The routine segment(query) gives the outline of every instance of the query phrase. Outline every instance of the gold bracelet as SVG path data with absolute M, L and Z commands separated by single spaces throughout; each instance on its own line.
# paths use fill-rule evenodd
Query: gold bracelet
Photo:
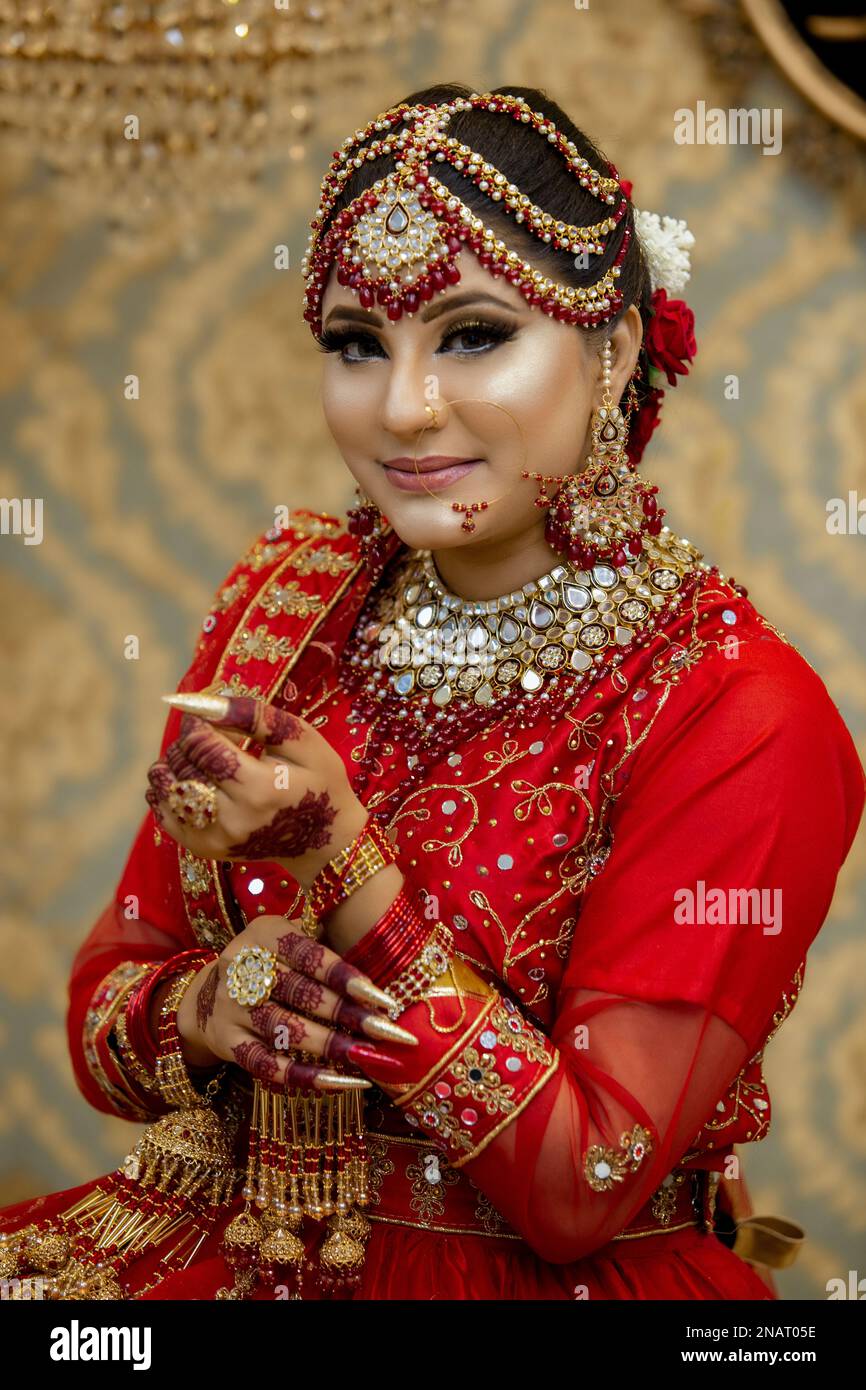
M 156 1077 L 162 1099 L 171 1107 L 198 1107 L 208 1105 L 217 1092 L 227 1069 L 224 1064 L 218 1074 L 209 1080 L 203 1093 L 194 1086 L 183 1055 L 176 1021 L 177 1009 L 187 989 L 200 970 L 194 969 L 185 972 L 172 984 L 160 1010 L 159 1045 L 156 1066 Z
M 150 1093 L 159 1094 L 159 1085 L 155 1074 L 148 1071 L 144 1064 L 134 1051 L 128 1039 L 126 1016 L 122 1008 L 114 1022 L 113 1033 L 117 1043 L 119 1058 L 132 1078 L 141 1088 Z
M 425 998 L 436 979 L 444 973 L 450 962 L 454 947 L 452 931 L 443 923 L 437 921 L 425 944 L 409 966 L 387 984 L 386 991 L 395 1001 L 394 1007 L 387 1012 L 394 1020 L 412 1003 Z
M 344 902 L 374 874 L 396 860 L 396 851 L 384 852 L 372 834 L 368 823 L 351 842 L 335 855 L 320 872 L 305 897 L 301 918 L 301 929 L 306 936 L 316 939 L 322 934 L 322 923 L 314 904 L 318 895 L 316 885 L 325 876 L 334 875 L 339 885 L 339 897 L 333 902 L 333 887 L 329 894 L 330 900 L 324 911 L 330 911 Z M 347 874 L 343 877 L 343 869 L 354 854 L 354 860 Z M 384 831 L 380 831 L 382 838 L 387 839 Z

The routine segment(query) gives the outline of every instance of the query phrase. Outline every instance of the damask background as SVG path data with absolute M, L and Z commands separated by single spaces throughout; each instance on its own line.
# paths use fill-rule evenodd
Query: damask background
M 213 590 L 280 503 L 341 512 L 352 498 L 349 476 L 321 421 L 317 382 L 321 363 L 300 313 L 299 262 L 330 150 L 375 112 L 431 80 L 543 86 L 632 179 L 637 206 L 686 219 L 696 238 L 688 300 L 695 310 L 699 351 L 691 376 L 666 398 L 664 418 L 643 465 L 664 491 L 671 525 L 749 589 L 754 602 L 818 670 L 863 750 L 866 710 L 863 536 L 827 534 L 826 500 L 866 492 L 864 364 L 866 357 L 866 238 L 844 193 L 806 172 L 794 143 L 767 157 L 757 145 L 679 145 L 672 139 L 675 109 L 731 105 L 712 43 L 686 10 L 657 0 L 576 9 L 570 0 L 476 0 L 450 12 L 401 56 L 369 57 L 357 87 L 320 91 L 316 136 L 268 175 L 250 208 L 202 221 L 198 255 L 113 251 L 98 211 L 66 207 L 45 175 L 9 154 L 0 161 L 0 406 L 3 411 L 0 496 L 44 498 L 44 540 L 30 547 L 13 534 L 0 536 L 3 680 L 2 905 L 0 929 L 0 1203 L 75 1184 L 117 1165 L 136 1128 L 89 1110 L 74 1087 L 64 1034 L 65 987 L 72 955 L 114 888 L 144 806 L 145 771 L 158 745 L 164 714 L 159 698 L 184 672 Z M 801 1001 L 766 1053 L 774 1120 L 768 1139 L 743 1154 L 757 1210 L 795 1219 L 809 1234 L 795 1267 L 777 1277 L 783 1297 L 823 1298 L 827 1279 L 866 1269 L 866 1045 L 863 833 L 842 872 L 829 918 L 811 954 Z M 768 60 L 750 72 L 746 105 L 778 107 L 793 120 L 803 105 Z M 290 247 L 290 269 L 274 269 L 274 246 Z M 140 399 L 124 398 L 124 377 L 139 375 Z M 823 770 L 802 767 L 803 797 Z M 726 399 L 725 380 L 739 378 L 739 399 Z M 129 636 L 138 637 L 137 660 L 124 654 Z

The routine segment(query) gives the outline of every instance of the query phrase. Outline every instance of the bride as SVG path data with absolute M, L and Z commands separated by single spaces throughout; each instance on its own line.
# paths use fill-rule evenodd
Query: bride
M 70 985 L 69 1040 L 79 1086 L 91 1105 L 148 1125 L 114 1174 L 0 1212 L 2 1275 L 56 1299 L 773 1299 L 774 1286 L 756 1267 L 782 1262 L 769 1236 L 750 1226 L 738 1148 L 765 1138 L 770 1120 L 763 1052 L 798 1000 L 808 948 L 824 920 L 863 808 L 864 778 L 850 736 L 818 675 L 732 580 L 666 525 L 657 490 L 637 469 L 664 396 L 695 354 L 692 314 L 681 299 L 693 239 L 683 223 L 634 209 L 630 184 L 544 92 L 511 88 L 483 94 L 449 84 L 414 94 L 347 137 L 325 175 L 304 267 L 304 315 L 322 352 L 324 416 L 360 495 L 346 520 L 302 509 L 278 513 L 219 587 L 148 777 L 147 810 L 114 897 L 76 956 Z

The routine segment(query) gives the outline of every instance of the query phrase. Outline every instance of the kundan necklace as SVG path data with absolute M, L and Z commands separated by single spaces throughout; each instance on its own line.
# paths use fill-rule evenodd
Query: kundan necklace
M 395 696 L 412 705 L 427 706 L 427 718 L 455 703 L 489 707 L 506 695 L 532 697 L 561 677 L 577 682 L 590 670 L 631 645 L 640 630 L 654 628 L 657 613 L 675 594 L 700 555 L 665 529 L 636 561 L 617 568 L 602 563 L 584 571 L 565 561 L 519 589 L 489 600 L 468 600 L 444 586 L 429 550 L 416 550 L 360 620 L 346 656 L 368 693 L 382 699 Z

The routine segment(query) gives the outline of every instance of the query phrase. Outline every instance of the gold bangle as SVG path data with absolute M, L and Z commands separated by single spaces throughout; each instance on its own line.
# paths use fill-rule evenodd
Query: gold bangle
M 128 1037 L 125 1011 L 122 1008 L 115 1019 L 113 1031 L 117 1044 L 117 1051 L 119 1058 L 132 1078 L 141 1088 L 150 1093 L 159 1094 L 159 1087 L 155 1073 L 149 1072 L 130 1044 Z
M 202 1093 L 194 1086 L 182 1052 L 176 1021 L 177 1009 L 187 989 L 200 970 L 194 969 L 183 973 L 170 987 L 160 1011 L 160 1039 L 156 1065 L 156 1078 L 160 1093 L 165 1103 L 173 1107 L 198 1107 L 208 1105 L 217 1092 L 227 1069 L 224 1064 L 216 1076 L 211 1078 Z
M 394 979 L 387 984 L 387 992 L 395 1001 L 394 1007 L 388 1010 L 389 1017 L 396 1019 L 411 1003 L 425 999 L 434 983 L 448 968 L 454 949 L 454 939 L 451 931 L 444 923 L 437 921 L 429 937 L 414 960 Z

